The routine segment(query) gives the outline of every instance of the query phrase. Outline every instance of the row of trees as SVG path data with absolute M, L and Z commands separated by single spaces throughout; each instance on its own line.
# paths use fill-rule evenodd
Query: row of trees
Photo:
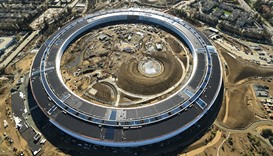
M 258 0 L 253 4 L 254 9 L 255 8 L 268 22 L 270 22 L 271 25 L 273 25 L 273 5 L 272 1 Z

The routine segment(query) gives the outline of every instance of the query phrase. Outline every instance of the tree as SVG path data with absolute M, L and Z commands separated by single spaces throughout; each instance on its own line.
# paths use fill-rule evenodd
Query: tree
M 273 133 L 271 129 L 263 129 L 261 133 L 261 137 L 262 136 L 265 138 L 270 138 L 268 137 L 273 136 Z
M 232 147 L 233 143 L 233 139 L 230 137 L 228 140 L 229 145 L 231 145 Z

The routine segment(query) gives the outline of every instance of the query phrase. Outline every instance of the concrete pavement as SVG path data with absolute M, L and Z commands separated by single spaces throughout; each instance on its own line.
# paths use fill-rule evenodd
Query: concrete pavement
M 35 31 L 33 31 L 21 44 L 17 47 L 15 51 L 10 54 L 2 63 L 1 61 L 0 68 L 1 69 L 2 69 L 6 67 L 21 51 L 22 49 L 26 47 L 26 46 L 39 32 L 39 30 Z

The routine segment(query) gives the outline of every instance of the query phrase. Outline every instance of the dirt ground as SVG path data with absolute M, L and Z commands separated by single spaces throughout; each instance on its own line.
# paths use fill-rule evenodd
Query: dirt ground
M 182 72 L 181 67 L 179 63 L 172 55 L 165 53 L 155 53 L 157 54 L 153 57 L 162 62 L 163 65 L 165 69 L 162 74 L 156 77 L 151 78 L 144 76 L 140 74 L 136 67 L 138 62 L 134 61 L 130 61 L 128 66 L 127 63 L 126 63 L 122 65 L 118 73 L 118 80 L 117 84 L 123 89 L 129 91 L 129 92 L 144 95 L 149 95 L 159 93 L 165 91 L 179 81 L 182 75 Z
M 183 153 L 186 154 L 186 153 L 189 154 L 193 151 L 196 151 L 193 153 L 197 154 L 200 153 L 205 150 L 201 147 L 205 147 L 209 144 L 208 143 L 211 145 L 213 143 L 219 142 L 217 141 L 219 140 L 222 134 L 223 133 L 218 130 L 216 126 L 211 126 L 210 130 L 207 131 L 206 134 L 203 135 L 200 139 L 193 143 L 184 150 Z M 220 134 L 220 137 L 219 136 Z
M 273 132 L 273 126 L 265 125 L 263 126 L 259 126 L 261 127 L 256 128 L 256 131 L 260 134 L 261 133 L 263 129 L 271 129 Z
M 231 134 L 230 139 L 227 140 L 223 145 L 219 153 L 221 155 L 232 155 L 237 156 L 244 154 L 249 154 L 250 152 L 250 151 L 256 155 L 262 155 L 261 151 L 262 152 L 265 152 L 272 156 L 273 153 L 272 148 L 265 143 L 259 140 L 257 137 L 253 136 L 253 140 L 250 140 L 247 135 L 248 134 L 241 134 L 235 133 L 237 134 Z M 256 144 L 257 141 L 257 146 Z
M 2 126 L 0 126 L 0 141 L 0 148 L 2 151 L 0 150 L 0 155 L 4 155 L 10 153 L 12 154 L 13 153 L 13 149 L 15 148 L 26 153 L 28 153 L 31 151 L 28 151 L 27 144 L 21 137 L 17 130 L 14 128 L 14 124 L 13 120 L 9 117 L 8 112 L 10 112 L 11 108 L 10 106 L 11 104 L 9 93 L 10 92 L 9 88 L 6 88 L 0 97 L 0 111 L 1 109 L 0 114 L 1 123 L 4 119 L 5 120 L 8 122 L 8 126 L 9 127 L 5 128 Z M 4 140 L 4 133 L 5 133 L 12 139 L 13 139 L 14 144 L 9 144 L 7 140 Z M 10 111 L 5 111 L 8 109 Z
M 264 117 L 264 112 L 260 104 L 256 99 L 255 94 L 253 91 L 252 84 L 259 84 L 263 85 L 272 86 L 271 78 L 269 78 L 273 76 L 273 69 L 263 68 L 253 65 L 233 56 L 229 55 L 227 51 L 219 47 L 216 48 L 220 54 L 221 59 L 222 59 L 224 75 L 225 95 L 223 101 L 222 106 L 217 117 L 217 122 L 218 122 L 225 127 L 236 130 L 243 129 L 247 127 L 255 121 L 260 120 L 256 117 Z M 247 132 L 243 131 L 239 133 L 231 133 L 229 139 L 225 140 L 227 133 L 224 133 L 221 139 L 218 139 L 218 142 L 214 142 L 214 145 L 210 146 L 203 150 L 203 147 L 207 146 L 200 142 L 203 138 L 192 144 L 190 147 L 195 147 L 194 152 L 199 152 L 199 154 L 195 153 L 191 153 L 194 155 L 217 155 L 217 150 L 220 156 L 239 155 L 248 154 L 261 155 L 263 151 L 270 155 L 273 155 L 272 147 L 263 141 L 251 134 L 251 139 L 247 136 Z M 262 129 L 268 128 L 272 128 L 272 126 L 265 126 L 267 125 L 256 128 L 256 132 L 260 133 Z M 272 94 L 273 93 L 273 89 L 270 87 L 269 93 Z M 204 136 L 204 138 L 209 138 L 209 133 Z M 195 150 L 201 150 L 203 151 L 197 151 Z M 221 145 L 222 141 L 224 143 Z
M 223 133 L 219 131 L 217 131 L 214 138 L 209 142 L 205 145 L 203 146 L 190 151 L 191 152 L 184 153 L 186 154 L 182 154 L 179 156 L 194 155 L 200 155 L 200 156 L 205 154 L 206 156 L 206 152 L 207 154 L 206 150 L 211 147 L 215 147 L 215 145 L 219 143 L 222 139 L 223 141 Z M 210 151 L 207 153 L 212 153 L 214 152 Z M 211 148 L 214 149 L 216 148 Z
M 272 76 L 273 74 L 273 69 L 260 67 L 254 65 L 246 62 L 242 60 L 239 58 L 235 58 L 230 55 L 226 52 L 222 52 L 221 54 L 224 58 L 229 66 L 228 67 L 229 73 L 231 73 L 227 75 L 228 82 L 236 84 L 238 82 L 244 79 L 257 76 L 265 77 Z M 221 49 L 223 50 L 222 47 Z
M 62 56 L 61 65 L 62 76 L 65 83 L 73 92 L 89 101 L 95 102 L 102 105 L 106 104 L 119 103 L 114 106 L 122 105 L 121 103 L 113 100 L 126 101 L 127 99 L 112 97 L 103 89 L 96 89 L 96 93 L 90 94 L 89 92 L 95 83 L 100 82 L 106 82 L 111 83 L 113 87 L 118 92 L 114 96 L 121 94 L 125 94 L 131 97 L 134 96 L 139 101 L 132 101 L 132 102 L 144 104 L 151 102 L 151 98 L 138 98 L 139 95 L 147 96 L 163 94 L 163 91 L 170 90 L 175 85 L 175 90 L 180 89 L 178 83 L 186 82 L 185 73 L 191 72 L 190 63 L 192 56 L 184 44 L 166 31 L 157 27 L 144 24 L 120 24 L 116 25 L 103 27 L 99 29 L 95 29 L 81 37 L 70 45 Z M 158 73 L 154 75 L 145 74 L 141 69 L 140 64 L 148 60 L 154 60 L 160 64 L 160 69 Z M 101 98 L 106 100 L 96 100 Z M 163 99 L 163 96 L 158 97 Z
M 252 83 L 267 83 L 263 82 L 255 77 L 262 76 L 260 77 L 267 76 L 273 76 L 273 69 L 266 69 L 258 67 L 254 67 L 252 64 L 246 63 L 238 58 L 236 59 L 227 53 L 227 51 L 221 48 L 218 48 L 218 52 L 220 52 L 222 56 L 223 62 L 226 62 L 227 66 L 226 70 L 225 85 L 225 99 L 223 103 L 223 106 L 220 111 L 218 116 L 218 120 L 223 123 L 224 118 L 226 123 L 224 125 L 230 128 L 243 128 L 247 126 L 252 123 L 255 119 L 255 114 L 258 114 L 259 116 L 263 116 L 263 112 L 261 108 L 257 103 L 255 95 L 252 89 Z M 228 116 L 226 116 L 226 108 L 227 110 Z
M 28 45 L 23 50 L 20 57 L 15 59 L 16 60 L 12 62 L 6 67 L 3 76 L 9 79 L 0 80 L 1 81 L 0 94 L 0 117 L 1 125 L 3 124 L 3 120 L 7 120 L 8 124 L 8 128 L 3 128 L 3 126 L 0 126 L 0 154 L 1 156 L 10 155 L 19 155 L 20 150 L 21 152 L 22 150 L 24 154 L 28 156 L 32 154 L 27 145 L 27 143 L 22 137 L 15 127 L 14 122 L 12 118 L 11 101 L 10 91 L 14 86 L 15 88 L 16 84 L 22 75 L 24 75 L 29 72 L 35 53 L 31 53 L 29 52 L 30 50 L 38 39 L 36 38 Z M 4 140 L 4 133 L 6 133 L 13 141 L 12 145 L 6 140 Z M 48 144 L 51 149 L 53 147 L 47 143 L 44 147 L 48 147 Z
M 217 118 L 218 121 L 225 126 L 233 129 L 244 128 L 256 120 L 255 114 L 262 115 L 261 110 L 254 97 L 251 86 L 252 83 L 257 83 L 272 86 L 273 83 L 256 77 L 264 77 L 273 76 L 273 69 L 261 68 L 245 62 L 238 58 L 233 57 L 226 52 L 224 52 L 220 47 L 217 51 L 221 53 L 223 59 L 227 64 L 227 68 L 225 80 L 225 100 L 222 105 L 222 107 Z M 14 65 L 8 66 L 5 71 L 5 74 L 9 74 L 15 77 L 13 81 L 3 81 L 3 84 L 6 83 L 8 84 L 0 88 L 0 121 L 7 120 L 10 125 L 5 129 L 0 125 L 0 155 L 14 155 L 12 151 L 14 147 L 28 155 L 32 155 L 28 149 L 27 144 L 14 127 L 13 122 L 8 116 L 6 109 L 10 107 L 10 90 L 18 80 L 20 76 L 29 71 L 34 54 L 29 54 Z M 230 137 L 231 139 L 227 139 L 219 150 L 219 154 L 222 156 L 227 156 L 231 155 L 234 156 L 246 154 L 251 154 L 250 151 L 257 155 L 261 155 L 260 151 L 265 151 L 271 155 L 273 155 L 272 147 L 270 147 L 266 144 L 253 136 L 254 140 L 260 144 L 259 146 L 255 146 L 252 144 L 246 133 L 231 133 Z M 218 131 L 217 135 L 212 139 L 211 143 L 206 145 L 205 140 L 211 136 L 211 132 L 208 133 L 199 140 L 191 145 L 188 149 L 193 148 L 197 148 L 198 152 L 190 154 L 205 155 L 217 155 L 217 149 L 227 136 L 227 132 Z M 46 156 L 62 156 L 66 155 L 48 143 L 42 149 L 41 155 Z M 3 133 L 6 132 L 15 142 L 11 145 L 5 140 L 3 140 Z M 265 125 L 257 128 L 258 133 L 263 129 L 268 128 L 273 129 L 273 127 Z M 67 58 L 66 62 L 73 62 L 74 58 Z M 271 86 L 269 93 L 273 96 L 273 90 Z M 179 49 L 172 49 L 175 51 L 179 51 Z M 165 3 L 164 0 L 161 1 Z M 205 148 L 201 147 L 205 146 Z
M 166 40 L 170 45 L 172 49 L 175 53 L 180 53 L 183 49 L 180 44 L 176 41 L 177 40 L 171 37 L 167 37 Z
M 245 86 L 246 87 L 241 87 L 229 89 L 226 90 L 228 96 L 233 98 L 231 98 L 228 105 L 229 109 L 228 114 L 228 118 L 225 124 L 225 126 L 229 127 L 230 128 L 242 128 L 246 127 L 254 121 L 255 119 L 254 113 L 250 111 L 250 110 L 247 105 L 247 99 L 246 99 L 249 91 L 249 87 Z
M 163 6 L 167 4 L 173 4 L 171 3 L 175 2 L 175 0 L 141 0 L 139 1 L 143 4 L 147 3 L 145 4 L 151 4 L 162 5 Z
M 230 137 L 226 140 L 225 140 L 223 144 L 220 148 L 219 147 L 220 143 L 219 145 L 220 141 L 222 144 L 223 139 L 218 142 L 215 146 L 212 146 L 206 149 L 200 156 L 203 155 L 217 155 L 217 152 L 218 148 L 219 148 L 219 152 L 218 150 L 220 156 L 240 156 L 245 154 L 247 155 L 252 154 L 256 155 L 260 155 L 263 153 L 261 152 L 266 152 L 267 154 L 272 155 L 272 151 L 273 152 L 269 146 L 263 142 L 258 140 L 258 138 L 254 136 L 251 136 L 251 139 L 248 138 L 247 134 L 239 133 L 231 133 Z M 257 146 L 256 144 L 257 142 Z
M 4 155 L 10 153 L 15 153 L 21 151 L 28 155 L 32 155 L 28 148 L 26 141 L 21 137 L 19 133 L 14 127 L 14 122 L 11 115 L 11 108 L 10 91 L 13 86 L 17 83 L 20 77 L 20 76 L 29 71 L 31 63 L 32 57 L 33 59 L 34 54 L 30 54 L 25 57 L 21 60 L 14 64 L 9 65 L 6 69 L 5 72 L 6 75 L 11 75 L 10 79 L 3 89 L 2 87 L 1 89 L 0 100 L 0 112 L 0 117 L 1 123 L 3 120 L 7 120 L 8 124 L 8 128 L 3 128 L 3 126 L 0 126 L 0 140 L 4 138 L 3 136 L 5 132 L 12 140 L 13 138 L 13 143 L 9 144 L 7 140 L 4 140 L 1 144 L 1 140 L 0 143 L 0 149 L 7 149 L 5 150 L 0 151 L 0 155 Z M 12 151 L 15 150 L 14 152 Z

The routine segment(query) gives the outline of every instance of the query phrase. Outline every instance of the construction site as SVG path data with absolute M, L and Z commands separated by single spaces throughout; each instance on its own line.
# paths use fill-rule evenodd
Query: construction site
M 158 98 L 162 99 L 167 96 L 168 89 L 175 86 L 179 86 L 186 81 L 187 73 L 190 73 L 192 61 L 192 57 L 188 50 L 181 41 L 165 31 L 153 26 L 141 24 L 120 24 L 122 25 L 108 26 L 94 30 L 80 38 L 76 41 L 67 49 L 62 58 L 61 68 L 63 79 L 67 86 L 79 96 L 89 100 L 95 101 L 101 104 L 106 104 L 116 106 L 120 105 L 129 107 L 136 104 L 148 104 L 152 101 L 157 101 Z
M 29 77 L 32 64 L 37 52 L 51 35 L 61 27 L 77 16 L 84 16 L 102 10 L 133 7 L 140 8 L 150 8 L 173 15 L 191 23 L 206 36 L 215 47 L 220 58 L 223 71 L 224 95 L 222 105 L 216 119 L 203 135 L 185 148 L 178 149 L 176 155 L 198 155 L 202 156 L 207 155 L 235 156 L 248 155 L 273 155 L 273 141 L 272 136 L 265 136 L 264 131 L 273 131 L 272 107 L 273 86 L 272 88 L 273 74 L 272 61 L 273 51 L 272 44 L 269 44 L 270 39 L 265 40 L 251 39 L 253 35 L 242 37 L 235 35 L 229 30 L 221 30 L 228 27 L 214 28 L 206 18 L 200 19 L 205 13 L 210 18 L 219 15 L 219 19 L 229 16 L 235 18 L 234 14 L 241 18 L 252 17 L 253 32 L 263 28 L 272 31 L 272 26 L 263 19 L 264 24 L 253 17 L 259 15 L 253 7 L 255 0 L 249 2 L 241 0 L 230 1 L 226 0 L 210 5 L 211 1 L 199 1 L 191 0 L 181 1 L 153 0 L 123 1 L 114 0 L 108 1 L 103 0 L 93 1 L 75 0 L 64 2 L 56 0 L 47 5 L 45 1 L 39 1 L 32 5 L 33 0 L 23 4 L 17 0 L 5 0 L 1 6 L 1 18 L 7 18 L 2 21 L 1 30 L 5 37 L 12 37 L 14 41 L 2 52 L 1 61 L 0 94 L 0 118 L 1 122 L 0 131 L 0 155 L 33 155 L 37 154 L 42 156 L 87 155 L 96 155 L 98 151 L 108 151 L 110 156 L 118 151 L 114 148 L 105 148 L 87 143 L 64 133 L 54 126 L 35 102 L 27 103 L 35 100 L 30 96 Z M 160 27 L 143 23 L 133 23 L 99 27 L 76 39 L 65 51 L 61 59 L 60 71 L 66 87 L 79 97 L 98 106 L 129 109 L 135 107 L 149 107 L 158 101 L 166 99 L 180 88 L 186 82 L 194 64 L 192 55 L 187 47 L 173 35 Z M 19 16 L 29 14 L 25 22 L 21 17 L 17 17 L 15 9 L 19 6 L 23 6 L 27 9 L 20 9 Z M 20 28 L 15 23 L 23 23 L 22 28 L 23 32 L 6 31 Z M 72 13 L 67 15 L 67 8 L 71 8 Z M 179 85 L 169 92 L 171 86 Z M 243 15 L 231 10 L 240 10 Z M 45 13 L 47 9 L 56 11 Z M 159 144 L 158 149 L 165 147 Z M 208 12 L 204 9 L 212 7 Z M 269 7 L 261 4 L 263 8 Z M 241 20 L 236 18 L 240 22 L 248 19 Z M 268 0 L 262 3 L 270 3 Z M 179 136 L 176 140 L 182 140 Z M 47 27 L 39 26 L 46 24 Z M 59 17 L 59 13 L 64 15 Z M 18 126 L 22 126 L 21 130 Z

